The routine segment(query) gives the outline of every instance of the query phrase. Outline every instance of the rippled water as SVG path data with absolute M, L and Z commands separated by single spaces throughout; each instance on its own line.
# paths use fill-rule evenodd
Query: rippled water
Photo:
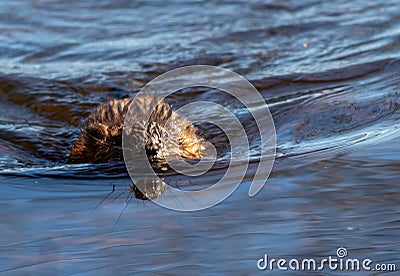
M 257 272 L 257 260 L 265 254 L 276 257 L 303 258 L 335 256 L 337 247 L 346 246 L 351 257 L 369 258 L 378 263 L 399 263 L 400 203 L 399 199 L 400 91 L 400 7 L 397 1 L 332 1 L 328 4 L 311 1 L 182 2 L 82 1 L 78 3 L 57 0 L 37 1 L 20 1 L 0 2 L 0 203 L 1 207 L 0 271 L 12 274 L 166 274 L 189 273 L 252 274 Z M 277 161 L 267 184 L 254 199 L 247 196 L 254 165 L 237 191 L 225 201 L 211 209 L 188 213 L 170 211 L 147 201 L 128 199 L 129 180 L 122 163 L 91 165 L 64 165 L 73 142 L 78 137 L 80 124 L 97 105 L 110 99 L 135 95 L 145 83 L 162 73 L 181 66 L 196 64 L 216 65 L 235 71 L 250 80 L 261 93 L 271 109 L 277 132 Z M 173 106 L 208 99 L 232 109 L 245 127 L 249 138 L 252 159 L 256 164 L 260 143 L 254 121 L 238 102 L 221 92 L 201 87 L 183 90 L 168 99 Z M 220 178 L 223 170 L 215 169 L 204 176 L 191 179 L 169 175 L 166 179 L 184 188 L 200 188 Z M 229 159 L 229 147 L 226 138 L 216 129 L 203 124 L 201 133 L 221 151 L 221 163 Z M 116 191 L 107 197 L 114 183 Z

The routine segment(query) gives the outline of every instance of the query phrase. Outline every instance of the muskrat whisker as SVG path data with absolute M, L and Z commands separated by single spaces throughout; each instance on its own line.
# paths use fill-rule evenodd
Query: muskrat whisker
M 112 202 L 120 198 L 126 191 L 124 191 L 122 192 L 115 197 L 111 202 Z
M 187 194 L 191 200 L 198 204 L 200 207 L 200 203 L 197 201 L 191 196 L 190 197 L 190 193 L 187 193 Z M 188 181 L 191 187 L 192 183 L 190 179 L 188 180 L 190 181 Z
M 201 204 L 197 201 L 191 196 L 190 197 L 190 193 L 187 193 L 187 194 L 191 200 L 193 200 L 196 204 L 200 205 Z M 213 212 L 212 212 L 211 208 L 207 208 L 207 209 L 210 213 L 215 215 L 217 213 Z M 191 179 L 189 179 L 188 182 L 192 187 L 193 183 Z M 178 182 L 177 180 L 175 186 L 176 184 L 177 188 L 181 190 L 182 189 L 178 186 Z
M 123 214 L 127 208 L 133 196 L 130 192 L 127 198 L 127 200 L 129 201 L 125 202 L 125 206 L 124 207 L 120 213 L 116 221 L 113 226 L 112 230 L 113 232 L 115 228 Z
M 172 196 L 175 198 L 176 202 L 180 204 L 183 208 L 187 209 L 185 205 L 184 207 L 184 204 L 180 201 L 178 197 L 174 191 L 175 190 L 170 189 L 170 193 L 172 193 Z M 178 184 L 176 183 L 175 183 L 176 186 Z M 175 181 L 177 182 L 177 180 Z
M 183 203 L 179 200 L 178 196 L 176 196 L 175 192 L 172 191 L 174 190 L 170 190 L 170 193 L 171 191 L 173 197 L 175 198 L 176 202 L 177 202 L 184 208 L 186 208 Z M 175 180 L 175 187 L 179 189 L 180 191 L 181 189 L 178 184 L 178 180 Z M 190 198 L 198 204 L 201 205 L 196 201 L 188 194 L 187 194 Z M 169 184 L 173 181 L 169 181 L 167 184 L 170 186 L 172 186 Z
M 129 191 L 127 197 L 126 197 L 124 202 L 126 203 L 130 197 L 132 194 L 131 189 L 132 185 L 130 186 L 129 187 Z
M 89 214 L 90 215 L 106 200 L 113 192 L 114 194 L 115 188 L 116 185 L 112 183 L 111 182 L 112 187 L 112 191 L 107 194 L 97 205 L 93 208 Z

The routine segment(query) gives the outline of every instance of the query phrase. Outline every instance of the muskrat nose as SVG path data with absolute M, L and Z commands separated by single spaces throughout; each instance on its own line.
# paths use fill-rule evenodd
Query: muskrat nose
M 100 139 L 105 138 L 109 136 L 108 126 L 105 125 L 101 123 L 99 123 L 98 126 L 98 130 L 99 134 L 101 134 L 99 138 Z
M 108 128 L 105 130 L 108 131 L 109 135 L 113 136 L 117 136 L 120 132 L 120 129 L 117 127 L 113 127 L 111 128 L 112 129 Z

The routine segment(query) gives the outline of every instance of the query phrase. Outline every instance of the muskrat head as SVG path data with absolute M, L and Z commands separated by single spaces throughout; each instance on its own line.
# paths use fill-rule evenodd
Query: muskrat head
M 201 158 L 201 147 L 204 139 L 198 137 L 197 130 L 190 122 L 183 118 L 173 111 L 168 103 L 161 101 L 155 108 L 146 124 L 139 124 L 133 128 L 137 130 L 131 134 L 132 142 L 144 140 L 146 152 L 149 161 L 155 163 L 160 161 L 164 162 L 167 156 L 179 156 L 189 159 L 196 159 Z M 128 108 L 132 100 L 123 99 L 121 100 L 113 100 L 98 107 L 96 111 L 89 116 L 81 132 L 80 136 L 73 146 L 68 163 L 98 163 L 107 162 L 113 159 L 123 160 L 122 145 L 122 133 Z M 152 99 L 144 97 L 139 99 L 133 111 L 142 114 L 148 107 L 148 102 Z M 133 120 L 132 125 L 137 124 Z

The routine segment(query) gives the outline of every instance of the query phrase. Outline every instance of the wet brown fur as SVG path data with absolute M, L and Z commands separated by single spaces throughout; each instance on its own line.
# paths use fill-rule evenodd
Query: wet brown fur
M 72 147 L 68 163 L 104 163 L 113 160 L 122 160 L 122 135 L 125 117 L 132 99 L 122 99 L 120 100 L 113 100 L 99 106 L 96 111 L 90 114 L 84 125 L 79 137 Z M 168 103 L 162 101 L 156 107 L 151 116 L 148 124 L 144 127 L 144 131 L 146 152 L 150 161 L 156 161 L 165 157 L 169 150 L 173 151 L 173 148 L 177 148 L 179 152 L 173 152 L 185 158 L 194 159 L 201 157 L 201 144 L 204 140 L 199 138 L 196 132 L 196 128 L 186 120 L 182 118 L 175 112 L 171 108 Z M 177 136 L 178 143 L 177 147 L 172 147 L 165 140 L 165 132 L 170 132 Z M 175 123 L 173 128 L 166 123 L 171 117 Z M 145 102 L 141 108 L 146 108 Z

